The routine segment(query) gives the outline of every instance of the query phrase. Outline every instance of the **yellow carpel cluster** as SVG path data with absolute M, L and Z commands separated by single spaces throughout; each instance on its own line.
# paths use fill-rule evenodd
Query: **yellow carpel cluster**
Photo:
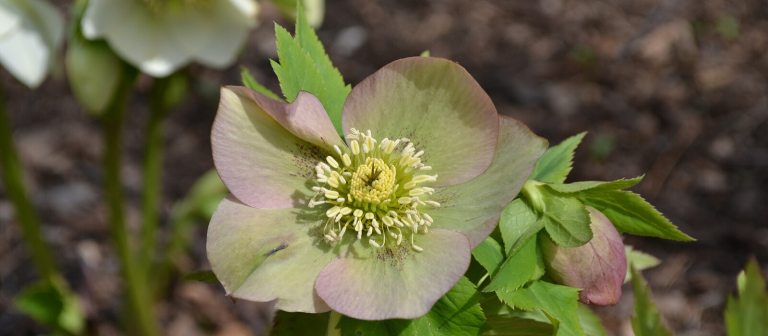
M 376 247 L 399 245 L 408 240 L 412 248 L 417 251 L 423 250 L 414 243 L 414 235 L 427 233 L 434 220 L 424 211 L 430 208 L 439 207 L 440 203 L 427 199 L 434 193 L 434 189 L 423 185 L 436 181 L 437 175 L 425 174 L 432 169 L 422 162 L 424 151 L 417 151 L 410 139 L 402 138 L 392 140 L 385 138 L 380 141 L 373 138 L 370 131 L 364 132 L 352 129 L 346 137 L 348 146 L 341 147 L 335 146 L 335 156 L 330 156 L 316 165 L 315 194 L 309 202 L 310 207 L 325 206 L 326 220 L 323 229 L 324 239 L 333 244 L 341 242 L 347 231 L 355 232 L 357 240 L 367 237 L 369 245 Z

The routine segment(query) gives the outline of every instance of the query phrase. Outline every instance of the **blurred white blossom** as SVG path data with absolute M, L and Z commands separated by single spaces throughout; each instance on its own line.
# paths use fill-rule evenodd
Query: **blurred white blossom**
M 53 6 L 42 0 L 0 0 L 0 63 L 14 76 L 30 88 L 34 88 L 40 85 L 49 70 L 53 54 L 62 40 L 63 34 L 63 20 L 61 16 Z
M 149 75 L 157 77 L 167 76 L 179 68 L 193 61 L 215 68 L 222 68 L 234 62 L 237 53 L 242 47 L 251 28 L 255 27 L 258 8 L 257 2 L 250 0 L 90 0 L 82 21 L 82 31 L 86 38 L 91 39 L 104 38 L 119 56 Z

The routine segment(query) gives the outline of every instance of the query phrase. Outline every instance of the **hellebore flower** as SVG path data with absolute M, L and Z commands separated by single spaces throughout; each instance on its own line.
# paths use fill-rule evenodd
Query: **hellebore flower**
M 621 289 L 627 270 L 627 264 L 624 245 L 620 235 L 608 218 L 596 209 L 587 206 L 591 221 L 590 226 L 593 232 L 593 237 L 587 244 L 573 248 L 567 248 L 558 246 L 547 237 L 543 237 L 543 251 L 547 262 L 549 274 L 554 280 L 566 285 L 582 289 L 580 293 L 580 302 L 597 305 L 611 305 L 617 303 L 621 295 Z
M 0 62 L 16 78 L 30 88 L 34 88 L 40 85 L 48 72 L 53 56 L 63 37 L 63 20 L 55 8 L 43 0 L 0 0 Z
M 82 21 L 82 28 L 84 36 L 89 39 L 103 38 L 120 57 L 138 68 L 143 72 L 155 77 L 164 77 L 190 62 L 195 61 L 216 68 L 222 68 L 232 63 L 235 59 L 236 54 L 242 47 L 251 28 L 255 26 L 258 9 L 257 2 L 249 0 L 90 0 Z
M 353 88 L 343 109 L 344 140 L 338 136 L 319 100 L 303 91 L 292 104 L 279 103 L 242 87 L 224 88 L 212 133 L 213 158 L 218 172 L 233 196 L 221 202 L 208 228 L 207 251 L 213 270 L 230 296 L 254 301 L 275 301 L 279 310 L 316 313 L 332 310 L 360 319 L 373 320 L 420 317 L 462 277 L 469 264 L 471 250 L 495 228 L 502 208 L 516 196 L 546 144 L 513 118 L 499 117 L 489 97 L 463 68 L 449 60 L 415 56 L 390 63 Z

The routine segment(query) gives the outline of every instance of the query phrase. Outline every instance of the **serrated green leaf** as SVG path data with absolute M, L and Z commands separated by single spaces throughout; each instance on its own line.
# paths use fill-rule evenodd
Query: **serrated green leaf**
M 694 239 L 681 231 L 649 203 L 639 195 L 628 191 L 610 190 L 588 190 L 577 194 L 579 199 L 585 204 L 594 207 L 608 217 L 619 231 L 640 236 L 648 236 L 681 241 L 693 241 Z
M 766 288 L 766 282 L 756 260 L 752 258 L 747 265 L 745 270 L 740 273 L 738 277 L 738 298 L 733 296 L 729 296 L 726 307 L 725 314 L 725 322 L 727 331 L 729 336 L 768 335 L 768 291 Z
M 503 249 L 497 241 L 491 237 L 487 237 L 486 239 L 473 249 L 472 254 L 475 259 L 483 266 L 489 274 L 494 274 L 504 260 L 504 254 Z
M 527 319 L 514 316 L 492 316 L 487 318 L 487 323 L 489 330 L 482 334 L 484 335 L 491 336 L 551 336 L 554 331 L 553 326 L 550 324 L 530 319 Z
M 480 334 L 485 323 L 485 316 L 478 301 L 480 296 L 474 285 L 467 279 L 463 277 L 446 295 L 441 298 L 425 316 L 414 320 L 401 320 L 367 321 L 358 320 L 347 317 L 342 317 L 339 326 L 342 335 L 357 336 L 402 335 L 425 336 L 451 335 L 464 336 L 475 336 Z
M 241 67 L 241 80 L 246 87 L 268 97 L 277 101 L 283 101 L 280 97 L 269 89 L 258 82 L 252 75 L 249 70 L 245 67 Z
M 499 227 L 505 247 L 506 255 L 513 255 L 517 253 L 530 238 L 535 236 L 543 227 L 543 223 L 539 221 L 535 212 L 521 199 L 516 199 L 503 209 L 500 219 Z
M 583 304 L 579 304 L 578 309 L 579 319 L 584 332 L 588 336 L 607 336 L 607 333 L 600 319 L 588 306 Z
M 279 25 L 275 24 L 276 42 L 279 61 L 270 61 L 273 69 L 278 78 L 284 96 L 288 102 L 293 102 L 300 91 L 306 91 L 316 96 L 324 106 L 338 132 L 342 134 L 341 121 L 341 116 L 345 100 L 351 90 L 351 86 L 345 84 L 340 72 L 334 67 L 326 53 L 322 44 L 313 30 L 306 21 L 301 11 L 299 12 L 296 24 L 296 36 L 292 37 L 290 33 Z
M 41 281 L 25 288 L 16 298 L 14 304 L 17 309 L 42 324 L 52 328 L 57 331 L 69 334 L 76 335 L 81 333 L 84 327 L 85 319 L 78 300 L 76 296 L 70 292 L 67 286 L 61 282 L 57 281 L 53 282 L 45 281 Z
M 671 334 L 661 321 L 661 318 L 655 305 L 652 300 L 650 290 L 642 275 L 630 266 L 632 277 L 632 285 L 635 299 L 634 310 L 634 315 L 631 322 L 633 330 L 636 336 L 670 336 Z
M 636 250 L 631 246 L 625 244 L 625 254 L 627 258 L 627 265 L 632 267 L 639 272 L 640 271 L 657 266 L 660 262 L 657 258 L 649 254 Z M 631 280 L 631 276 L 630 267 L 628 267 L 624 282 L 628 282 Z
M 536 239 L 529 239 L 527 243 L 514 255 L 509 256 L 503 263 L 492 277 L 491 282 L 482 290 L 485 292 L 497 291 L 503 288 L 510 290 L 516 290 L 530 281 L 535 280 L 544 275 L 545 271 L 543 260 L 538 249 L 538 244 Z
M 559 193 L 575 193 L 590 190 L 618 190 L 630 188 L 643 180 L 643 176 L 639 176 L 631 179 L 622 179 L 611 181 L 582 181 L 565 184 L 549 184 L 546 186 Z
M 530 178 L 532 180 L 550 183 L 563 183 L 570 172 L 572 168 L 572 163 L 575 150 L 587 133 L 584 132 L 568 138 L 559 144 L 548 149 L 539 160 Z
M 556 336 L 565 336 L 576 335 L 581 336 L 585 335 L 580 323 L 578 309 L 578 294 L 579 290 L 575 288 L 554 284 L 543 281 L 535 281 L 527 287 L 512 291 L 503 290 L 497 291 L 497 294 L 502 301 L 514 308 L 525 310 L 540 310 L 545 313 L 555 326 L 557 330 Z
M 583 245 L 592 239 L 592 232 L 590 226 L 590 218 L 587 210 L 579 199 L 565 194 L 560 194 L 552 192 L 545 192 L 544 195 L 545 210 L 540 220 L 550 237 L 557 245 L 565 247 L 574 247 Z

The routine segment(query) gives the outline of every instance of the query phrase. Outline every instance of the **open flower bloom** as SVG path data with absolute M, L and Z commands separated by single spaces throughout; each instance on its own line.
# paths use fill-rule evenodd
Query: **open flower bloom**
M 63 20 L 55 8 L 43 0 L 0 0 L 0 63 L 15 77 L 30 88 L 34 88 L 40 85 L 48 72 L 52 58 L 63 37 Z
M 627 263 L 624 244 L 620 235 L 608 218 L 596 209 L 587 206 L 591 220 L 590 227 L 593 232 L 593 238 L 584 245 L 573 248 L 560 247 L 546 237 L 543 238 L 543 251 L 546 258 L 550 276 L 557 281 L 566 285 L 582 289 L 580 293 L 580 301 L 587 304 L 604 305 L 611 305 L 617 303 L 621 295 L 621 287 L 624 281 L 627 270 Z
M 279 103 L 242 87 L 224 88 L 212 133 L 213 159 L 221 178 L 234 196 L 224 200 L 214 214 L 208 230 L 207 253 L 214 272 L 231 296 L 254 301 L 275 301 L 278 310 L 320 313 L 331 309 L 355 318 L 370 320 L 420 317 L 461 278 L 469 265 L 471 250 L 495 228 L 502 209 L 515 197 L 547 144 L 514 119 L 499 116 L 489 97 L 463 68 L 450 60 L 416 57 L 392 62 L 353 88 L 343 110 L 344 140 L 338 135 L 318 99 L 303 91 L 292 104 Z
M 256 24 L 257 4 L 252 0 L 90 0 L 82 21 L 83 34 L 89 39 L 104 38 L 116 53 L 125 60 L 151 76 L 164 77 L 190 62 L 196 61 L 211 67 L 222 68 L 234 62 L 236 54 L 242 47 L 251 28 Z

